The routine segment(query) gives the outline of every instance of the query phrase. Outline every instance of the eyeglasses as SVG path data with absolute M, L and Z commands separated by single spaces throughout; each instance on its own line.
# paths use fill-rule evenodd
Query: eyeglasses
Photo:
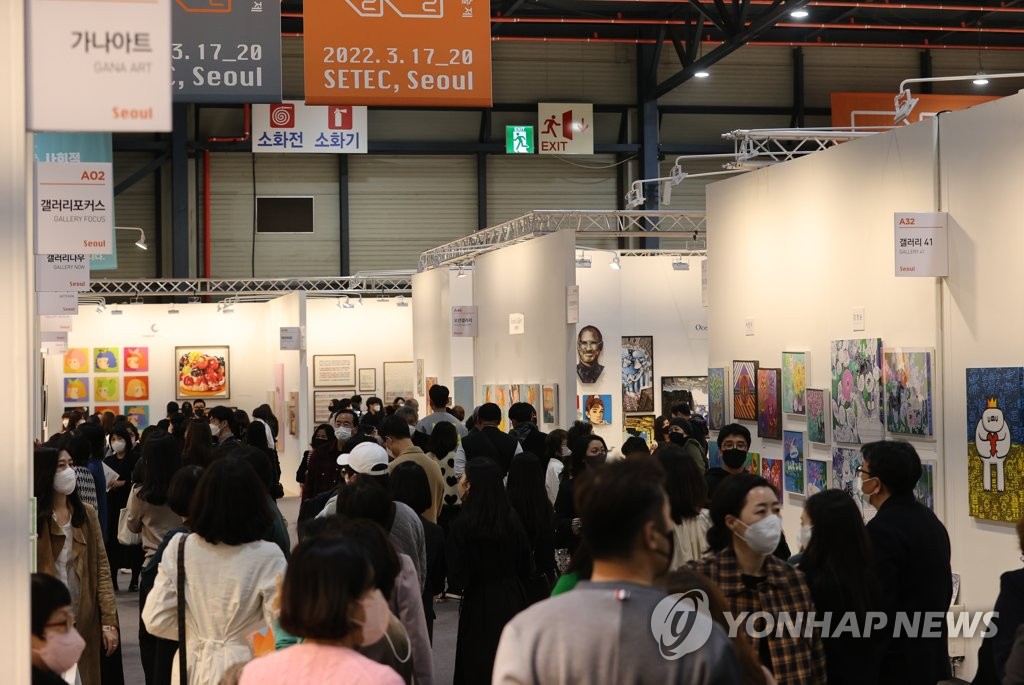
M 869 477 L 873 475 L 862 466 L 858 466 L 855 470 L 855 473 L 859 474 L 863 474 Z

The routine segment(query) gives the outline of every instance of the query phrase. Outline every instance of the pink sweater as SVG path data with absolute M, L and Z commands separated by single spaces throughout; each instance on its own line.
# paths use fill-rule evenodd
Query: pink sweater
M 308 642 L 295 645 L 254 660 L 244 667 L 239 685 L 285 685 L 295 683 L 307 683 L 319 685 L 404 685 L 402 678 L 390 668 L 372 661 L 349 648 L 323 645 Z

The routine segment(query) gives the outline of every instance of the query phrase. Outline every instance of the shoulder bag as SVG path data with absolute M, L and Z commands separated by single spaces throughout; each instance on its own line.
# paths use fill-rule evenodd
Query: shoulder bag
M 117 533 L 117 541 L 121 544 L 126 546 L 141 545 L 141 535 L 138 533 L 134 533 L 127 528 L 127 520 L 128 512 L 127 508 L 121 508 L 119 515 Z
M 185 564 L 185 549 L 188 533 L 184 533 L 178 548 L 177 593 L 178 650 L 179 664 L 179 678 L 180 685 L 188 685 L 186 632 L 185 627 L 185 585 L 186 581 Z

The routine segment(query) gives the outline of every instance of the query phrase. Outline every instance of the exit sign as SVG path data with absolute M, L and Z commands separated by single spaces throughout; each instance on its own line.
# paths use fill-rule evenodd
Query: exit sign
M 506 126 L 506 154 L 531 154 L 535 153 L 534 126 Z

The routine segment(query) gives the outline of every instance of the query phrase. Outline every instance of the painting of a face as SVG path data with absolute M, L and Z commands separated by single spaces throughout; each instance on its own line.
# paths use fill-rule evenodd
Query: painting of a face
M 595 403 L 588 409 L 587 414 L 588 420 L 593 424 L 600 424 L 604 423 L 604 409 L 603 405 L 599 403 Z
M 595 327 L 586 327 L 581 332 L 578 338 L 578 353 L 579 361 L 584 364 L 591 365 L 597 363 L 599 357 L 603 347 L 603 341 L 600 333 Z

